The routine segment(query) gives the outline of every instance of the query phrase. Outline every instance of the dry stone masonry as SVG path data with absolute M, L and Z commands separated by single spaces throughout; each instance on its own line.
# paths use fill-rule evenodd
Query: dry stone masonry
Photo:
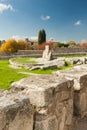
M 58 76 L 48 75 L 41 75 L 39 76 L 32 76 L 25 79 L 20 80 L 19 82 L 16 82 L 12 84 L 12 88 L 14 91 L 18 91 L 23 90 L 20 92 L 25 93 L 25 95 L 30 99 L 30 103 L 34 106 L 36 111 L 35 114 L 34 130 L 70 130 L 72 126 L 73 106 L 73 80 L 69 80 L 62 78 Z
M 21 79 L 20 81 L 12 83 L 10 91 L 1 91 L 0 94 L 0 130 L 76 130 L 75 127 L 75 123 L 77 123 L 78 124 L 80 119 L 82 119 L 87 116 L 87 69 L 87 65 L 82 65 L 80 66 L 76 66 L 75 68 L 63 71 L 58 72 L 60 71 L 54 73 L 50 75 L 38 75 L 30 76 L 27 78 Z
M 4 94 L 4 95 L 0 97 L 0 130 L 32 130 L 33 128 L 33 124 L 34 120 L 33 119 L 33 115 L 34 113 L 31 105 L 30 104 L 29 99 L 25 97 L 21 94 L 11 93 L 13 94 Z
M 76 116 L 80 116 L 80 118 L 82 118 L 86 116 L 87 116 L 87 100 L 86 102 L 87 96 L 87 68 L 86 68 L 87 66 L 86 65 L 82 66 L 80 68 L 80 66 L 70 70 L 62 71 L 61 70 L 60 75 L 62 75 L 62 76 L 67 78 L 65 79 L 69 79 L 72 80 L 73 78 L 74 82 L 74 113 Z M 57 75 L 57 72 L 56 73 Z

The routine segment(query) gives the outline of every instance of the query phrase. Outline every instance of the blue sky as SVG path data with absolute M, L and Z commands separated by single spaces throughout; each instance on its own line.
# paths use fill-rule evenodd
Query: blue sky
M 62 42 L 72 40 L 79 42 L 83 40 L 87 39 L 87 0 L 0 0 L 0 39 L 8 39 L 11 37 L 18 37 L 22 38 L 26 37 L 30 38 L 32 37 L 34 38 L 38 36 L 38 31 L 41 29 L 45 29 L 47 35 L 47 39 L 53 38 L 54 39 Z

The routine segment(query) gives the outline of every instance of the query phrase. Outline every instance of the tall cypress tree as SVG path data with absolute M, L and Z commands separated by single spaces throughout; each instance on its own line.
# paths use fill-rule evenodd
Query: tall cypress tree
M 46 42 L 46 33 L 44 29 L 42 29 L 43 41 L 44 42 Z
M 46 34 L 44 29 L 40 30 L 39 29 L 38 36 L 38 44 L 43 44 L 41 43 L 46 42 Z

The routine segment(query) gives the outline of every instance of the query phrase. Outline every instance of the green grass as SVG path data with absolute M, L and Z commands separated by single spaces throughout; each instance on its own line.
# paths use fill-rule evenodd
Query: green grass
M 26 75 L 24 74 L 20 74 L 19 71 L 20 73 L 20 69 L 18 70 L 19 69 L 14 69 L 9 67 L 9 63 L 8 60 L 0 60 L 0 89 L 9 89 L 10 87 L 10 85 L 12 82 L 20 80 L 22 78 L 26 77 Z
M 77 54 L 73 55 L 63 56 L 66 58 L 76 58 L 83 57 L 87 57 L 87 54 L 81 55 L 83 54 Z
M 16 62 L 23 63 L 36 64 L 37 63 L 34 58 L 25 57 L 23 58 L 13 58 L 12 60 Z
M 34 70 L 30 70 L 22 68 L 11 68 L 9 64 L 9 61 L 7 60 L 0 60 L 0 89 L 10 89 L 10 87 L 11 83 L 19 80 L 30 75 L 31 74 L 29 73 L 42 74 L 50 74 L 55 71 L 70 68 L 73 66 L 69 65 L 55 69 L 48 69 L 44 70 L 42 69 Z M 22 72 L 28 72 L 29 74 L 25 74 Z
M 41 69 L 33 70 L 29 70 L 30 73 L 41 74 L 53 74 L 51 73 L 58 70 L 58 68 L 56 69 Z
M 61 67 L 54 69 L 43 69 L 31 70 L 27 70 L 27 72 L 38 74 L 52 74 L 52 73 L 57 71 L 60 70 L 65 70 L 70 68 L 74 68 L 73 67 L 72 65 L 68 65 L 66 66 Z

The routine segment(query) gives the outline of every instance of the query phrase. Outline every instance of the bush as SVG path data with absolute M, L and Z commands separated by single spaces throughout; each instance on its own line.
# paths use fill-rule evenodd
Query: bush
M 70 66 L 72 64 L 70 62 L 65 60 L 64 63 L 65 61 L 65 66 Z

